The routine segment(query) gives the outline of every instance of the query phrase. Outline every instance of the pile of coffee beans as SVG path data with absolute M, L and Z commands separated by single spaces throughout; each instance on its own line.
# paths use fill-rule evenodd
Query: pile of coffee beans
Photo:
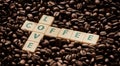
M 120 1 L 118 0 L 0 0 L 0 66 L 120 66 Z M 43 14 L 48 15 L 56 17 L 52 25 L 52 26 L 61 28 L 65 28 L 84 32 L 89 33 L 100 35 L 99 41 L 98 41 L 96 46 L 90 46 L 84 43 L 73 42 L 73 41 L 63 39 L 59 38 L 55 38 L 46 36 L 42 40 L 34 53 L 23 51 L 22 48 L 25 43 L 31 32 L 23 30 L 21 30 L 21 27 L 25 21 L 26 20 L 28 20 L 33 21 L 37 23 Z

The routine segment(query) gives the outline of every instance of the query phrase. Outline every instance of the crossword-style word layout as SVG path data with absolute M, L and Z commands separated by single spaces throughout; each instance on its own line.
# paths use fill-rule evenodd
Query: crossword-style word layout
M 71 40 L 72 41 L 76 41 L 89 44 L 90 45 L 96 45 L 97 40 L 98 42 L 99 36 L 99 35 L 92 34 L 88 33 L 80 32 L 81 31 L 76 31 L 68 29 L 62 28 L 58 28 L 50 26 L 53 22 L 54 21 L 54 17 L 46 15 L 43 15 L 39 21 L 40 22 L 36 23 L 26 20 L 22 27 L 21 28 L 21 29 L 29 31 L 32 31 L 31 35 L 30 35 L 22 49 L 26 51 L 35 52 L 35 51 L 41 40 L 44 36 L 44 35 L 52 37 L 59 37 L 65 39 Z

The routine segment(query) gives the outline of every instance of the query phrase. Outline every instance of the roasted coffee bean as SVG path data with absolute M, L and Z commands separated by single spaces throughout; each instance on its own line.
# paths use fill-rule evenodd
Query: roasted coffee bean
M 5 45 L 10 45 L 11 43 L 11 41 L 7 41 L 6 39 Z
M 25 66 L 29 66 L 30 65 L 26 63 Z
M 19 58 L 21 56 L 18 54 L 14 54 L 16 55 L 14 56 Z
M 100 60 L 104 58 L 102 55 L 97 55 L 95 59 L 98 60 Z
M 0 49 L 3 45 L 2 42 L 1 44 L 0 42 Z
M 46 3 L 48 3 L 48 6 L 54 6 L 56 4 L 54 2 L 50 1 Z
M 97 48 L 105 48 L 105 44 L 101 44 L 97 46 L 99 47 Z
M 73 48 L 72 47 L 71 52 L 75 53 L 79 52 L 79 50 L 75 48 Z
M 31 14 L 29 14 L 27 15 L 29 19 L 33 18 L 33 15 Z
M 80 54 L 83 56 L 86 55 L 86 51 L 84 50 L 80 50 Z
M 51 48 L 53 51 L 57 51 L 61 49 L 58 47 L 53 47 Z
M 96 12 L 91 15 L 94 16 L 94 17 L 98 15 Z
M 53 10 L 54 11 L 58 11 L 60 9 L 58 7 L 54 7 Z
M 112 59 L 114 59 L 114 56 L 112 55 L 108 56 Z
M 25 11 L 28 11 L 32 8 L 29 6 L 28 5 L 25 9 L 27 10 Z
M 73 18 L 77 18 L 77 14 L 74 13 L 70 16 Z
M 109 62 L 109 59 L 107 58 L 105 58 L 105 62 Z
M 60 12 L 54 12 L 54 16 L 56 17 L 59 16 Z
M 10 63 L 14 66 L 17 64 L 14 62 Z
M 59 62 L 57 62 L 57 64 L 58 66 L 62 66 L 63 65 Z
M 56 62 L 51 65 L 49 66 L 57 66 L 57 63 Z
M 69 61 L 72 59 L 71 56 L 72 55 L 67 55 L 66 54 L 65 59 Z
M 105 25 L 105 28 L 106 30 L 111 29 L 111 26 L 107 25 Z
M 83 66 L 83 63 L 80 61 L 76 61 L 76 65 L 79 66 Z
M 38 10 L 41 11 L 43 11 L 41 12 L 45 11 L 45 7 L 42 7 Z
M 85 15 L 90 15 L 91 13 L 87 11 L 86 10 Z
M 101 35 L 105 36 L 107 34 L 106 31 L 101 31 L 100 34 Z
M 113 43 L 114 41 L 115 40 L 111 38 L 107 38 L 107 42 L 109 43 Z
M 25 15 L 25 10 L 20 10 L 19 14 L 24 15 Z
M 25 54 L 22 54 L 21 57 L 23 58 L 25 58 L 29 55 Z
M 71 15 L 71 12 L 67 11 L 66 12 L 67 15 Z
M 63 64 L 62 66 L 67 66 L 67 64 Z
M 17 35 L 21 36 L 23 33 L 23 31 L 18 29 L 16 32 Z
M 50 43 L 49 42 L 48 40 L 44 40 L 42 43 L 42 46 L 46 46 Z
M 76 7 L 78 8 L 76 9 L 81 9 L 82 7 L 82 3 L 78 3 Z
M 20 60 L 20 62 L 19 63 L 23 65 L 23 63 L 24 65 L 26 61 L 24 60 Z
M 70 48 L 74 47 L 74 44 L 69 44 L 68 47 L 70 47 Z
M 57 64 L 54 60 L 50 59 L 52 60 L 48 60 L 50 66 L 54 66 L 52 65 L 56 66 Z

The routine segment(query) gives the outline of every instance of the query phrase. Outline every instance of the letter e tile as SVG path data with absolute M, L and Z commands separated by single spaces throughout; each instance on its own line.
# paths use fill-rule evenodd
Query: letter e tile
M 26 41 L 26 42 L 22 49 L 27 51 L 34 52 L 39 44 L 39 43 L 34 42 L 30 41 Z
M 73 31 L 72 36 L 71 34 L 70 40 L 72 40 L 82 42 L 83 39 L 85 35 L 85 33 L 77 31 Z
M 99 35 L 97 35 L 86 33 L 86 34 L 83 40 L 83 43 L 87 43 L 93 45 L 95 45 L 99 38 Z

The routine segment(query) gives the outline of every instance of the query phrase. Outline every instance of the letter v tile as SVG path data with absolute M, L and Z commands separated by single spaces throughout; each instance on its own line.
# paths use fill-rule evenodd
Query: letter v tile
M 32 32 L 28 39 L 28 40 L 32 41 L 37 42 L 39 43 L 42 38 L 43 38 L 44 34 L 36 32 Z

